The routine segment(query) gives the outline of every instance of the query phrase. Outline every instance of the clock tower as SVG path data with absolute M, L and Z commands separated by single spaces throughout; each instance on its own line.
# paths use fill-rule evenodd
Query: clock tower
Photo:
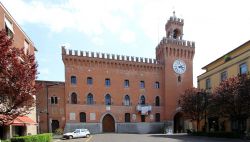
M 193 59 L 195 51 L 195 43 L 190 41 L 183 40 L 183 30 L 184 20 L 176 17 L 174 11 L 172 16 L 170 17 L 165 26 L 166 36 L 161 41 L 156 48 L 156 58 L 158 62 L 164 65 L 164 70 L 163 74 L 164 80 L 164 100 L 165 114 L 164 119 L 169 131 L 176 132 L 184 132 L 186 126 L 183 115 L 179 106 L 180 95 L 183 94 L 186 89 L 193 87 Z

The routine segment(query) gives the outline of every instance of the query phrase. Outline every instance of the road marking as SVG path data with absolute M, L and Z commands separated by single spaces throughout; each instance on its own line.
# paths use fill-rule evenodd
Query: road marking
M 91 136 L 84 142 L 89 142 L 92 137 L 92 134 Z

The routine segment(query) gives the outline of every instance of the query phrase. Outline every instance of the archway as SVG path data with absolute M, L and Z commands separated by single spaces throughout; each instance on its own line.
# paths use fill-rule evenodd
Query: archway
M 59 121 L 57 120 L 52 120 L 51 126 L 52 128 L 52 132 L 54 133 L 56 129 L 60 128 L 59 127 Z
M 115 132 L 115 121 L 113 117 L 109 114 L 107 114 L 103 117 L 102 124 L 102 128 L 104 133 L 107 132 Z
M 183 113 L 179 112 L 175 114 L 174 119 L 174 133 L 183 133 L 184 131 L 184 120 Z

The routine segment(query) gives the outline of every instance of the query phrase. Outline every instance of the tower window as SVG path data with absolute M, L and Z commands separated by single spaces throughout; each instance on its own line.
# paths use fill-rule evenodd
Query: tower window
M 92 85 L 93 84 L 93 80 L 92 77 L 87 77 L 87 83 L 88 85 Z
M 155 99 L 155 106 L 160 106 L 160 99 L 158 95 Z
M 160 88 L 160 83 L 159 82 L 155 82 L 155 88 Z
M 178 82 L 181 82 L 181 76 L 179 74 L 178 78 Z
M 145 96 L 143 94 L 140 98 L 140 103 L 141 105 L 145 105 L 146 103 Z
M 77 94 L 76 93 L 72 93 L 71 96 L 71 104 L 77 104 Z
M 156 113 L 155 116 L 155 122 L 160 122 L 160 113 Z
M 93 99 L 93 95 L 90 93 L 89 95 L 88 93 L 87 100 L 87 104 L 93 104 L 94 103 Z
M 51 104 L 57 104 L 58 102 L 58 100 L 56 96 L 52 96 L 51 99 Z
M 76 76 L 71 76 L 71 84 L 75 85 L 77 82 Z
M 140 88 L 145 88 L 145 82 L 144 81 L 140 81 Z
M 129 95 L 126 95 L 124 98 L 124 104 L 125 106 L 129 106 L 130 104 L 130 99 Z
M 129 80 L 124 80 L 124 87 L 127 88 L 129 87 Z
M 176 39 L 178 38 L 179 34 L 179 30 L 177 29 L 176 28 L 173 32 L 173 38 Z
M 108 93 L 105 97 L 105 104 L 107 105 L 111 105 L 111 97 Z
M 106 78 L 105 81 L 105 86 L 108 87 L 111 85 L 111 82 L 109 78 Z

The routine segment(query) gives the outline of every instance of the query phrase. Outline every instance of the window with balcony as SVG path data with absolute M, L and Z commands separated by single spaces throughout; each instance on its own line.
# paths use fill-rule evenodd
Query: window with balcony
M 80 112 L 79 116 L 80 114 L 80 122 L 86 122 L 86 113 L 84 112 Z
M 160 97 L 158 95 L 155 99 L 155 106 L 160 106 Z
M 227 71 L 223 71 L 221 74 L 221 81 L 225 81 L 227 78 Z
M 140 98 L 140 105 L 145 105 L 146 103 L 145 96 L 143 94 Z
M 129 95 L 126 95 L 124 98 L 124 104 L 125 106 L 129 106 L 130 104 L 130 99 Z
M 155 82 L 155 88 L 160 88 L 160 83 L 159 82 Z
M 141 89 L 145 88 L 145 82 L 144 81 L 140 81 L 140 87 Z
M 240 74 L 240 75 L 245 74 L 247 74 L 248 70 L 247 64 L 246 63 L 240 64 L 239 68 Z
M 130 122 L 130 113 L 125 113 L 125 122 Z
M 87 97 L 87 104 L 94 104 L 93 96 L 90 92 Z
M 75 85 L 77 83 L 77 79 L 76 76 L 71 76 L 71 84 Z
M 51 99 L 51 104 L 58 104 L 58 100 L 56 96 L 52 96 Z
M 77 104 L 77 94 L 76 93 L 72 93 L 71 96 L 71 104 Z
M 111 105 L 111 98 L 110 94 L 107 94 L 105 97 L 105 105 Z
M 124 87 L 127 88 L 129 87 L 129 80 L 124 80 Z
M 105 85 L 106 87 L 110 87 L 111 86 L 111 82 L 109 78 L 106 78 L 105 81 Z
M 87 83 L 88 85 L 92 85 L 93 84 L 93 80 L 92 77 L 87 77 Z
M 155 122 L 160 122 L 160 113 L 156 113 L 155 116 Z

